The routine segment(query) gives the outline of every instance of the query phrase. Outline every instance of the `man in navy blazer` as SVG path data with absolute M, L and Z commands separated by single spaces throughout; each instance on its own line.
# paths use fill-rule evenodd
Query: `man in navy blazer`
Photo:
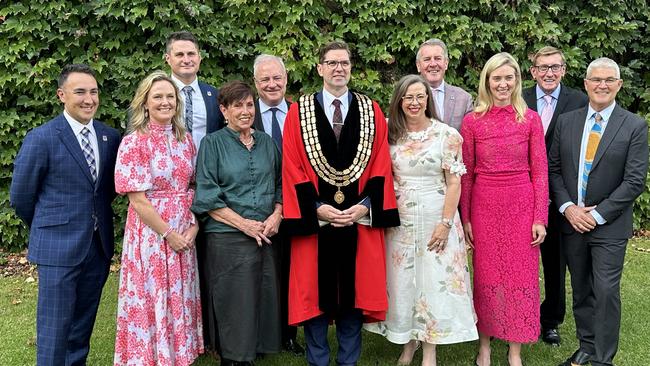
M 459 130 L 464 116 L 473 110 L 473 103 L 471 95 L 461 88 L 457 87 L 445 82 L 444 78 L 449 62 L 448 50 L 446 44 L 440 39 L 433 38 L 426 41 L 420 45 L 416 55 L 416 67 L 421 76 L 428 82 L 431 89 L 438 119 L 458 130 Z
M 549 167 L 551 191 L 561 214 L 562 248 L 570 273 L 573 292 L 573 307 L 579 348 L 562 366 L 580 365 L 611 366 L 618 347 L 621 312 L 620 285 L 627 243 L 633 232 L 633 203 L 643 191 L 648 169 L 648 125 L 643 118 L 625 110 L 616 103 L 615 98 L 622 85 L 619 67 L 612 59 L 598 58 L 588 66 L 584 85 L 589 98 L 588 106 L 563 114 L 558 118 L 549 156 Z
M 171 32 L 166 41 L 166 50 L 164 56 L 172 71 L 171 78 L 179 89 L 184 108 L 183 119 L 188 130 L 191 134 L 197 150 L 203 137 L 207 134 L 221 129 L 224 125 L 224 119 L 217 102 L 219 91 L 214 87 L 198 80 L 197 74 L 201 63 L 201 56 L 198 42 L 194 35 L 187 31 Z
M 523 96 L 529 108 L 539 113 L 542 118 L 547 152 L 550 151 L 556 123 L 560 114 L 584 107 L 588 102 L 587 96 L 583 92 L 568 87 L 560 82 L 566 71 L 566 62 L 562 51 L 554 47 L 546 46 L 537 51 L 532 58 L 531 74 L 536 81 L 536 85 L 523 90 Z M 544 275 L 545 298 L 540 307 L 540 315 L 542 332 L 541 337 L 545 343 L 556 346 L 560 345 L 561 339 L 558 327 L 564 320 L 566 310 L 565 301 L 565 285 L 566 263 L 561 253 L 559 223 L 561 218 L 551 194 L 551 201 L 549 211 L 547 235 L 541 246 L 541 253 Z
M 114 181 L 114 167 L 120 139 L 120 132 L 93 119 L 99 104 L 99 91 L 93 70 L 86 65 L 69 65 L 63 68 L 58 81 L 57 95 L 64 105 L 64 113 L 28 133 L 16 158 L 10 191 L 10 201 L 17 214 L 30 228 L 28 259 L 38 267 L 37 345 L 37 365 L 85 365 L 92 331 L 103 287 L 107 278 L 114 247 L 112 202 L 115 196 Z

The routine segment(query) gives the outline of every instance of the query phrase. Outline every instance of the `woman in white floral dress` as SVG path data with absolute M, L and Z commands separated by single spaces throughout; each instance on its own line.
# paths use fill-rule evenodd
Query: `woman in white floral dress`
M 389 138 L 395 187 L 402 226 L 387 230 L 387 281 L 389 305 L 386 321 L 365 326 L 367 330 L 382 334 L 391 342 L 405 345 L 397 364 L 409 365 L 420 343 L 423 349 L 422 365 L 436 365 L 436 345 L 458 343 L 477 339 L 476 318 L 473 307 L 470 281 L 463 233 L 457 209 L 460 195 L 460 176 L 465 173 L 461 152 L 462 138 L 455 129 L 437 120 L 431 90 L 425 80 L 416 75 L 407 75 L 397 83 L 390 105 Z

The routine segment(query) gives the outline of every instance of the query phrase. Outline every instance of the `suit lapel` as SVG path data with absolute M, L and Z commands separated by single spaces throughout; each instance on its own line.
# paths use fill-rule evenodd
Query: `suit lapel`
M 215 108 L 219 108 L 216 105 L 216 98 L 203 82 L 198 82 L 199 86 L 206 108 L 206 134 L 212 132 L 218 128 L 218 126 L 210 126 L 211 122 L 215 118 L 214 114 L 216 113 Z
M 443 119 L 445 123 L 449 125 L 453 116 L 454 109 L 456 100 L 456 96 L 452 89 L 450 88 L 448 83 L 445 88 L 444 99 L 444 117 Z M 434 100 L 435 102 L 435 97 Z
M 254 122 L 253 128 L 259 131 L 266 132 L 264 129 L 261 114 L 260 100 L 259 98 L 256 100 Z
M 611 115 L 604 132 L 598 145 L 592 166 L 591 170 L 593 171 L 601 159 L 604 154 L 606 150 L 613 140 L 622 126 L 625 118 L 623 114 L 620 112 L 620 108 L 617 104 L 615 108 Z
M 94 124 L 94 128 L 96 133 L 97 143 L 99 155 L 99 166 L 100 168 L 98 173 L 97 182 L 98 184 L 101 180 L 105 169 L 108 156 L 108 135 L 103 125 L 95 120 Z M 95 189 L 100 185 L 96 184 Z
M 535 87 L 531 87 L 533 88 L 524 89 L 523 97 L 529 109 L 533 110 L 533 111 L 537 112 L 537 108 L 536 91 Z
M 548 128 L 547 133 L 553 133 L 557 120 L 560 114 L 564 113 L 569 101 L 567 94 L 567 91 L 565 87 L 561 87 L 561 91 L 557 101 L 555 109 Z
M 572 151 L 573 161 L 576 173 L 576 175 L 579 171 L 580 154 L 583 132 L 585 126 L 587 113 L 587 107 L 583 107 L 577 115 L 579 120 L 577 122 L 568 124 L 573 128 L 570 130 L 570 138 L 569 140 L 572 145 Z
M 82 172 L 86 177 L 91 185 L 94 185 L 88 164 L 84 156 L 78 141 L 71 128 L 63 115 L 61 115 L 58 121 L 57 128 L 59 137 L 62 142 L 78 164 Z

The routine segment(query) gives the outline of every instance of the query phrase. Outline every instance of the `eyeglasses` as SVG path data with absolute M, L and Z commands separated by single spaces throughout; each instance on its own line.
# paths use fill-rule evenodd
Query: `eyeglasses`
M 402 100 L 408 104 L 412 103 L 415 99 L 418 103 L 421 103 L 425 101 L 428 97 L 426 94 L 420 94 L 416 95 L 406 95 L 401 98 Z
M 609 77 L 611 78 L 604 78 L 606 79 L 600 78 L 589 78 L 585 79 L 597 85 L 600 85 L 604 81 L 607 86 L 611 86 L 612 85 L 619 80 L 621 79 L 617 78 Z
M 552 65 L 542 65 L 534 66 L 538 71 L 543 73 L 547 72 L 549 69 L 554 73 L 559 71 L 566 65 L 562 64 L 554 64 Z
M 285 78 L 284 75 L 277 75 L 272 77 L 266 77 L 258 79 L 255 79 L 255 81 L 263 85 L 266 85 L 273 81 L 276 83 L 281 83 L 284 79 Z
M 336 69 L 339 65 L 344 69 L 349 69 L 351 66 L 351 62 L 348 60 L 337 61 L 335 60 L 325 60 L 321 63 L 326 66 L 330 69 Z

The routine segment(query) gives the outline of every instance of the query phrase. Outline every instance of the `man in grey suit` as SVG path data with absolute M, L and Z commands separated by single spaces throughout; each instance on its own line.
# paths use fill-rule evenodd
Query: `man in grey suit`
M 254 76 L 255 86 L 259 97 L 255 105 L 254 129 L 266 133 L 272 137 L 281 153 L 282 151 L 282 135 L 284 128 L 284 124 L 290 104 L 285 98 L 287 79 L 287 73 L 282 59 L 276 56 L 263 54 L 255 58 L 254 65 Z M 273 236 L 272 240 L 277 252 L 276 258 L 279 258 L 280 277 L 282 336 L 283 349 L 298 356 L 303 356 L 304 348 L 296 341 L 297 327 L 288 325 L 288 297 L 290 250 L 290 239 L 287 235 L 285 227 L 281 226 L 277 235 Z
M 545 133 L 546 150 L 550 151 L 555 127 L 559 115 L 586 106 L 588 102 L 587 96 L 580 91 L 568 87 L 560 82 L 566 71 L 566 62 L 562 51 L 554 47 L 546 46 L 537 51 L 532 58 L 531 75 L 537 82 L 535 86 L 523 90 L 523 96 L 529 108 L 536 111 L 540 114 Z M 565 314 L 565 275 L 566 263 L 561 253 L 559 223 L 561 217 L 554 202 L 551 197 L 548 222 L 547 235 L 544 242 L 541 246 L 541 253 L 544 275 L 545 298 L 540 308 L 540 315 L 542 332 L 541 336 L 543 341 L 550 345 L 559 346 L 561 341 L 558 326 L 563 322 Z
M 648 127 L 645 120 L 617 105 L 615 98 L 623 83 L 618 65 L 609 58 L 598 58 L 588 66 L 584 85 L 589 98 L 588 106 L 561 115 L 558 119 L 549 158 L 550 184 L 554 199 L 564 217 L 561 223 L 562 247 L 571 276 L 574 315 L 580 348 L 561 366 L 584 365 L 590 363 L 594 366 L 611 365 L 617 351 L 621 316 L 620 283 L 628 238 L 633 234 L 633 202 L 643 192 L 648 166 Z
M 471 95 L 461 88 L 445 83 L 444 78 L 449 62 L 447 47 L 443 41 L 434 38 L 428 40 L 421 44 L 416 55 L 416 63 L 417 69 L 420 74 L 429 84 L 431 88 L 438 119 L 459 130 L 463 117 L 473 109 L 473 103 Z

